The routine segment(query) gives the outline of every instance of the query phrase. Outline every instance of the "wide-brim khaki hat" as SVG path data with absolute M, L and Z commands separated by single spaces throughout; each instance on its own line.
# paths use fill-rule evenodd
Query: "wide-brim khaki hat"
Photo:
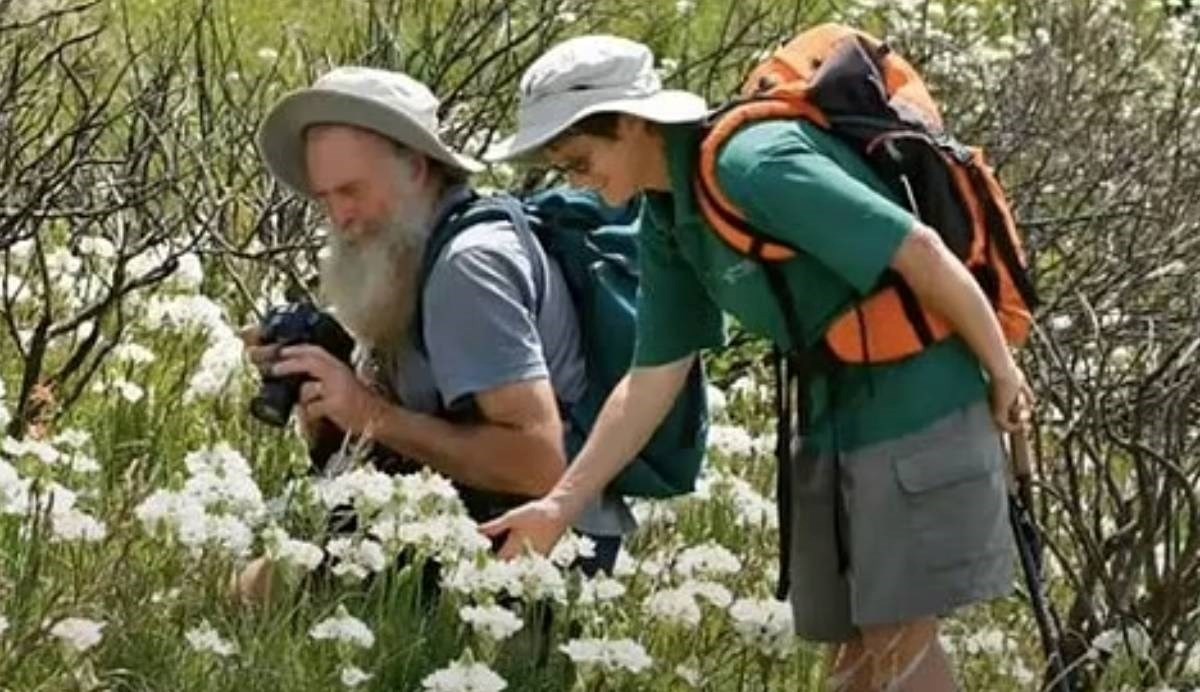
M 294 91 L 284 96 L 270 111 L 260 127 L 258 141 L 261 154 L 268 168 L 276 178 L 301 195 L 311 197 L 306 174 L 304 135 L 308 127 L 320 124 L 351 125 L 375 132 L 465 173 L 477 173 L 485 168 L 482 164 L 449 148 L 438 136 L 438 100 L 423 84 L 401 73 L 366 67 L 348 66 L 335 68 L 321 77 L 310 87 Z
M 594 113 L 624 113 L 662 124 L 677 124 L 701 121 L 709 111 L 703 97 L 686 91 L 662 89 L 651 50 L 642 44 L 616 36 L 592 35 L 570 39 L 550 49 L 530 66 L 521 79 L 517 132 L 490 148 L 483 157 L 487 161 L 501 161 L 527 156 L 552 141 L 573 125 Z

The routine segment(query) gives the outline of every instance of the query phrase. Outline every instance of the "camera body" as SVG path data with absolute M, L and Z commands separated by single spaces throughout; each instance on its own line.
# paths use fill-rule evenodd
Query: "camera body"
M 355 342 L 350 334 L 330 315 L 307 302 L 296 302 L 273 307 L 264 316 L 260 324 L 262 343 L 284 346 L 308 344 L 320 347 L 344 363 L 350 363 Z M 268 424 L 279 427 L 285 426 L 299 398 L 300 387 L 308 378 L 303 375 L 274 376 L 264 375 L 260 393 L 250 401 L 250 411 L 258 419 Z

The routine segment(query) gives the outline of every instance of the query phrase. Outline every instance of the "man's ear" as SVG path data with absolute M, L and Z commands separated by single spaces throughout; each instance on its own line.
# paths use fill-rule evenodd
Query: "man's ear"
M 408 184 L 423 182 L 430 173 L 431 167 L 427 156 L 413 150 L 397 146 L 395 152 L 397 163 L 397 167 L 401 180 Z

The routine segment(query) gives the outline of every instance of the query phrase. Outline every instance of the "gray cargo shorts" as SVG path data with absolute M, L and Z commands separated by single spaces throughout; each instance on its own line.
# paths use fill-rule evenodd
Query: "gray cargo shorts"
M 842 498 L 841 533 L 848 564 L 844 573 L 839 573 L 834 521 L 834 457 L 796 452 L 789 470 L 792 496 L 792 537 L 790 559 L 791 599 L 797 634 L 813 641 L 840 642 L 853 638 L 863 626 L 893 624 L 950 613 L 956 608 L 1008 595 L 1013 585 L 1015 548 L 1007 514 L 1006 455 L 986 401 L 957 411 L 912 434 L 841 454 L 840 491 Z

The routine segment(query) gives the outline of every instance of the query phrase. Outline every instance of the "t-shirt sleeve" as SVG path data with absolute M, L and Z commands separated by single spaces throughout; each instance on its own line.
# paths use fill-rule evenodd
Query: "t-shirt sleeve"
M 890 265 L 897 249 L 916 223 L 911 213 L 849 173 L 827 154 L 815 148 L 798 123 L 767 123 L 756 125 L 731 139 L 718 159 L 718 179 L 727 197 L 744 212 L 749 223 L 811 255 L 863 294 L 870 292 Z
M 701 284 L 695 272 L 679 252 L 671 239 L 643 212 L 638 233 L 640 279 L 637 304 L 637 338 L 634 360 L 634 366 L 650 366 L 666 364 L 706 348 L 716 348 L 724 345 L 724 326 L 722 313 Z
M 453 248 L 436 264 L 429 277 L 423 295 L 423 330 L 433 378 L 445 405 L 452 406 L 463 397 L 517 382 L 548 377 L 548 369 L 536 325 L 531 268 L 524 253 L 507 253 L 492 245 L 472 245 L 459 249 Z

